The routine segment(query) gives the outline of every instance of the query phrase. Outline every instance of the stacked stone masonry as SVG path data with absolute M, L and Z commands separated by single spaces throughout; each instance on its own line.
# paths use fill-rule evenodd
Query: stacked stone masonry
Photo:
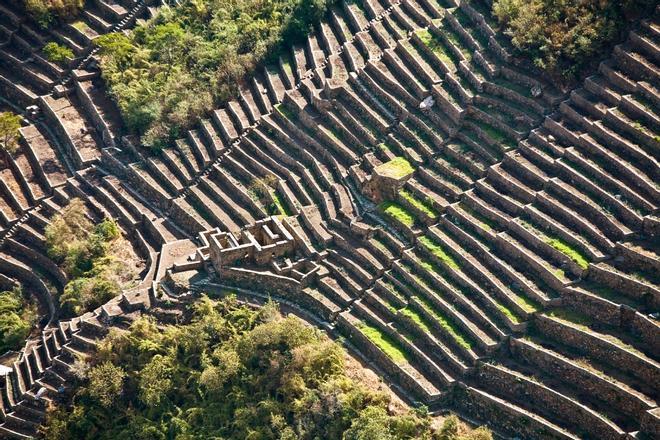
M 77 355 L 88 355 L 110 326 L 126 327 L 139 313 L 150 313 L 167 323 L 176 321 L 176 304 L 187 292 L 231 288 L 248 296 L 271 295 L 338 337 L 412 402 L 428 405 L 432 411 L 454 410 L 508 438 L 654 438 L 660 430 L 658 419 L 660 267 L 660 187 L 660 95 L 658 91 L 660 27 L 657 15 L 642 21 L 582 85 L 566 94 L 556 89 L 531 67 L 517 60 L 484 0 L 367 0 L 339 2 L 307 38 L 247 82 L 237 99 L 215 111 L 159 155 L 124 133 L 118 112 L 91 66 L 93 38 L 150 14 L 142 1 L 91 1 L 83 16 L 90 32 L 81 37 L 68 27 L 43 35 L 6 7 L 0 10 L 0 91 L 4 100 L 19 107 L 36 103 L 41 113 L 21 129 L 20 147 L 0 174 L 0 286 L 25 285 L 47 316 L 40 336 L 28 342 L 0 383 L 0 437 L 30 438 L 45 415 L 34 393 L 43 386 L 54 400 Z M 62 322 L 54 305 L 68 279 L 45 253 L 44 229 L 52 217 L 75 196 L 84 200 L 92 219 L 115 218 L 137 252 L 149 264 L 139 287 L 79 318 Z M 414 171 L 383 191 L 394 210 L 374 204 L 372 178 L 394 158 L 404 158 Z M 76 58 L 65 68 L 51 65 L 39 56 L 40 47 L 52 38 L 73 48 Z

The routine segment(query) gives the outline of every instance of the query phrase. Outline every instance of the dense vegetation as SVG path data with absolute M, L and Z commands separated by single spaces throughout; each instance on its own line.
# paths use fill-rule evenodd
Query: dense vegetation
M 73 409 L 63 409 L 53 413 L 44 429 L 46 438 L 53 439 L 210 439 L 326 439 L 367 440 L 421 439 L 487 440 L 492 436 L 484 429 L 464 432 L 455 418 L 449 418 L 443 427 L 435 430 L 423 409 L 395 415 L 388 410 L 389 396 L 383 393 L 367 389 L 347 374 L 345 354 L 340 346 L 294 317 L 283 318 L 272 303 L 257 311 L 242 306 L 230 297 L 217 303 L 204 299 L 197 304 L 190 324 L 159 328 L 150 318 L 141 318 L 132 325 L 129 331 L 112 331 L 100 345 L 98 353 L 83 385 L 74 397 Z
M 536 65 L 554 75 L 566 77 L 571 77 L 596 58 L 613 42 L 619 38 L 632 19 L 651 12 L 656 3 L 651 0 L 608 0 L 596 1 L 574 0 L 495 0 L 493 4 L 493 12 L 512 40 L 513 45 L 523 54 L 531 58 Z
M 23 5 L 27 13 L 41 26 L 45 28 L 57 20 L 64 19 L 69 19 L 78 15 L 84 6 L 85 0 L 24 0 Z
M 49 256 L 60 265 L 70 280 L 67 284 L 60 298 L 60 305 L 65 316 L 78 315 L 101 305 L 120 293 L 122 286 L 135 277 L 136 271 L 130 246 L 123 238 L 115 220 L 106 219 L 95 226 L 87 216 L 85 207 L 81 199 L 74 199 L 59 213 L 55 216 L 47 227 L 45 233 Z
M 143 142 L 148 145 L 163 146 L 167 141 L 182 135 L 183 130 L 189 128 L 207 111 L 237 95 L 240 83 L 264 63 L 277 57 L 283 48 L 287 48 L 304 37 L 335 0 L 232 0 L 185 0 L 182 5 L 172 9 L 163 8 L 156 18 L 144 26 L 138 26 L 130 36 L 119 33 L 106 35 L 96 40 L 101 49 L 103 75 L 121 111 L 128 128 L 143 137 Z
M 28 336 L 36 320 L 37 315 L 36 308 L 24 296 L 20 287 L 16 287 L 9 291 L 0 292 L 0 355 L 9 350 L 15 350 L 20 348 Z

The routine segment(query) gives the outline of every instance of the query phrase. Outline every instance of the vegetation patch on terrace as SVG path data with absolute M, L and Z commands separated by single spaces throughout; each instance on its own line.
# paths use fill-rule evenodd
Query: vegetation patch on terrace
M 401 314 L 409 318 L 426 333 L 431 333 L 431 330 L 428 324 L 423 317 L 409 307 L 400 310 Z
M 496 307 L 512 322 L 516 324 L 520 323 L 521 321 L 519 317 L 510 309 L 504 305 L 496 301 L 495 300 Z
M 35 20 L 40 27 L 45 28 L 59 21 L 67 20 L 77 16 L 82 12 L 86 0 L 19 0 L 20 4 L 33 20 Z
M 421 29 L 415 32 L 422 42 L 425 45 L 437 56 L 451 68 L 455 70 L 455 62 L 453 58 L 449 52 L 445 47 L 429 30 L 425 29 Z
M 598 331 L 591 328 L 594 324 L 594 321 L 589 317 L 568 309 L 555 309 L 550 312 L 550 316 L 560 321 L 589 333 L 596 334 L 600 338 L 608 341 L 622 348 L 640 355 L 645 356 L 641 351 L 628 343 L 613 335 L 602 331 Z
M 64 316 L 76 316 L 100 306 L 120 293 L 123 288 L 127 288 L 139 273 L 142 263 L 135 254 L 129 242 L 124 239 L 118 226 L 113 219 L 106 219 L 94 225 L 87 216 L 85 206 L 81 199 L 73 199 L 61 212 L 54 217 L 46 228 L 45 235 L 48 255 L 63 269 L 69 279 L 59 300 Z
M 582 269 L 587 269 L 589 265 L 589 262 L 586 257 L 567 243 L 562 240 L 558 238 L 547 238 L 546 243 L 555 249 L 562 253 L 566 255 L 573 261 Z
M 437 219 L 438 215 L 433 208 L 430 200 L 421 200 L 416 197 L 410 192 L 404 189 L 399 191 L 399 195 L 406 201 L 418 210 L 422 212 L 426 215 L 431 219 Z
M 514 293 L 514 299 L 526 312 L 531 313 L 541 310 L 542 306 L 535 301 L 529 298 L 525 295 L 518 293 Z
M 395 157 L 395 158 L 376 167 L 376 170 L 380 175 L 394 179 L 401 179 L 413 173 L 414 173 L 414 167 L 405 158 L 401 157 Z
M 416 223 L 416 219 L 413 214 L 408 211 L 403 207 L 395 202 L 387 201 L 382 203 L 378 208 L 387 216 L 410 228 L 412 228 Z
M 7 350 L 18 350 L 24 343 L 37 319 L 37 311 L 35 305 L 30 302 L 21 288 L 18 286 L 10 290 L 0 292 L 0 355 L 4 354 Z
M 459 265 L 454 258 L 447 253 L 441 245 L 434 240 L 426 236 L 419 237 L 419 242 L 427 248 L 431 253 L 442 261 L 448 266 L 453 269 L 459 269 Z
M 386 334 L 377 328 L 369 325 L 361 321 L 357 326 L 360 331 L 382 351 L 396 363 L 402 363 L 407 362 L 408 358 L 404 350 L 400 348 L 399 344 Z
M 47 59 L 52 62 L 60 65 L 64 65 L 66 61 L 74 58 L 74 53 L 71 49 L 67 47 L 54 42 L 49 42 L 43 47 L 43 51 Z
M 258 0 L 240 0 L 228 2 L 223 0 L 184 0 L 174 8 L 160 8 L 155 18 L 135 28 L 130 34 L 112 33 L 100 37 L 94 41 L 100 48 L 102 75 L 120 109 L 127 127 L 133 133 L 141 136 L 144 144 L 159 147 L 165 146 L 174 139 L 180 137 L 208 112 L 238 96 L 240 86 L 261 67 L 268 63 L 274 63 L 291 45 L 302 42 L 335 0 L 281 0 L 265 2 Z
M 469 350 L 473 348 L 473 343 L 467 336 L 463 335 L 462 331 L 457 327 L 455 323 L 437 311 L 427 299 L 422 297 L 414 297 L 436 321 L 456 342 L 460 346 Z
M 282 199 L 277 191 L 272 191 L 271 194 L 273 201 L 273 210 L 276 210 L 280 215 L 285 216 L 289 216 L 292 214 Z

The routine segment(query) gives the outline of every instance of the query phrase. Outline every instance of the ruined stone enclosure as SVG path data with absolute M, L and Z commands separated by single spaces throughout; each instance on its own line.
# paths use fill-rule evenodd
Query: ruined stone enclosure
M 151 313 L 163 322 L 177 322 L 184 306 L 202 292 L 236 291 L 246 300 L 272 297 L 345 342 L 347 347 L 411 403 L 427 405 L 431 411 L 451 410 L 474 422 L 486 424 L 505 439 L 660 439 L 660 334 L 658 323 L 660 300 L 660 21 L 657 14 L 642 21 L 578 88 L 562 93 L 514 56 L 505 36 L 495 30 L 488 0 L 345 0 L 332 9 L 305 42 L 254 76 L 236 100 L 217 110 L 159 155 L 126 136 L 115 104 L 108 98 L 94 61 L 93 39 L 106 32 L 128 29 L 153 14 L 158 3 L 141 0 L 92 0 L 82 16 L 85 26 L 66 25 L 47 31 L 38 30 L 6 2 L 0 2 L 0 106 L 18 112 L 35 105 L 21 130 L 19 148 L 0 172 L 0 288 L 21 284 L 39 305 L 43 318 L 22 351 L 4 357 L 0 372 L 0 438 L 31 438 L 46 414 L 34 394 L 44 386 L 50 400 L 61 386 L 70 387 L 71 365 L 79 354 L 90 354 L 111 326 L 125 327 L 140 314 Z M 115 218 L 146 266 L 139 283 L 102 307 L 74 319 L 60 320 L 56 304 L 68 277 L 45 253 L 44 227 L 73 198 L 83 198 L 91 219 Z M 64 67 L 47 62 L 40 49 L 50 40 L 71 47 L 76 57 Z M 269 182 L 261 197 L 254 197 L 254 182 Z M 285 214 L 273 218 L 270 201 Z

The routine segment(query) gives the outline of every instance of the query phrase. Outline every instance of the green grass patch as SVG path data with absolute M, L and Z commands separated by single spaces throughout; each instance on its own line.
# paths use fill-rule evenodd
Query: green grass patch
M 72 23 L 71 24 L 73 27 L 82 33 L 85 33 L 91 29 L 88 24 L 84 22 L 79 20 Z
M 295 120 L 296 118 L 295 114 L 287 107 L 281 103 L 277 103 L 274 107 L 277 112 L 287 119 L 291 120 Z
M 460 50 L 463 55 L 467 60 L 467 61 L 471 61 L 472 57 L 472 54 L 469 49 L 466 48 L 456 35 L 452 32 L 443 29 L 443 34 L 456 48 Z
M 572 324 L 578 328 L 582 328 L 586 330 L 591 326 L 593 322 L 590 318 L 586 316 L 570 310 L 564 309 L 556 309 L 551 311 L 549 315 L 554 318 Z
M 401 292 L 400 292 L 398 287 L 394 284 L 388 280 L 382 279 L 382 284 L 387 291 L 389 292 L 400 301 L 403 303 L 406 303 L 405 295 Z
M 643 303 L 632 298 L 623 295 L 616 290 L 606 286 L 590 282 L 582 281 L 581 286 L 582 287 L 596 295 L 616 303 L 621 303 L 629 305 L 634 308 L 638 308 L 642 307 Z
M 440 244 L 430 238 L 426 236 L 419 237 L 419 242 L 423 244 L 431 253 L 453 269 L 459 269 L 459 265 L 443 248 Z
M 535 301 L 523 295 L 515 294 L 515 298 L 516 303 L 520 305 L 526 312 L 531 313 L 535 312 L 541 309 L 541 306 Z
M 284 59 L 282 63 L 282 67 L 287 75 L 293 77 L 294 77 L 293 69 L 291 63 L 288 59 Z
M 435 319 L 442 329 L 446 331 L 457 343 L 460 346 L 468 350 L 473 347 L 473 343 L 469 338 L 462 334 L 462 332 L 453 321 L 447 318 L 435 310 L 432 304 L 427 299 L 420 297 L 415 297 L 424 308 Z
M 422 317 L 416 312 L 408 307 L 405 308 L 400 311 L 403 315 L 411 319 L 416 324 L 426 333 L 430 333 L 431 329 Z
M 461 205 L 461 209 L 477 220 L 481 228 L 489 232 L 492 230 L 496 229 L 497 224 L 492 220 L 484 216 L 476 211 L 470 207 L 466 205 Z
M 425 271 L 430 272 L 437 273 L 438 271 L 435 265 L 434 265 L 427 261 L 421 260 L 419 262 L 420 265 Z
M 425 287 L 431 291 L 434 291 L 434 286 L 425 279 L 417 274 L 412 266 L 406 263 L 401 263 L 402 266 L 415 281 L 421 286 Z M 435 270 L 433 266 L 428 263 L 424 262 L 420 262 L 420 264 L 425 270 L 430 272 Z M 401 279 L 400 281 L 406 281 Z
M 442 43 L 426 29 L 422 29 L 416 32 L 417 35 L 424 44 L 440 59 L 447 64 L 454 70 L 456 69 L 455 62 L 451 55 Z
M 548 238 L 545 242 L 552 247 L 562 253 L 566 255 L 573 261 L 582 269 L 587 269 L 589 264 L 587 258 L 578 251 L 570 246 L 569 244 L 558 238 Z
M 510 309 L 502 304 L 496 301 L 495 301 L 497 308 L 508 318 L 512 321 L 512 322 L 517 324 L 521 322 L 519 317 Z
M 403 189 L 399 191 L 399 195 L 405 200 L 417 209 L 432 219 L 437 219 L 438 215 L 433 208 L 431 203 L 427 200 L 420 200 L 407 190 Z
M 409 175 L 414 172 L 414 168 L 409 161 L 402 157 L 396 157 L 391 160 L 376 167 L 376 171 L 381 175 L 395 179 L 400 179 Z
M 385 215 L 406 226 L 411 228 L 416 224 L 416 219 L 413 214 L 412 214 L 399 204 L 389 201 L 381 203 L 380 208 Z
M 598 334 L 601 338 L 632 352 L 645 356 L 643 353 L 633 346 L 613 335 L 602 331 L 597 331 L 592 329 L 593 322 L 591 318 L 573 311 L 565 309 L 556 309 L 550 312 L 550 316 L 582 330 Z
M 388 335 L 377 328 L 362 322 L 356 326 L 362 333 L 382 351 L 396 363 L 402 363 L 407 362 L 407 355 L 399 345 Z

